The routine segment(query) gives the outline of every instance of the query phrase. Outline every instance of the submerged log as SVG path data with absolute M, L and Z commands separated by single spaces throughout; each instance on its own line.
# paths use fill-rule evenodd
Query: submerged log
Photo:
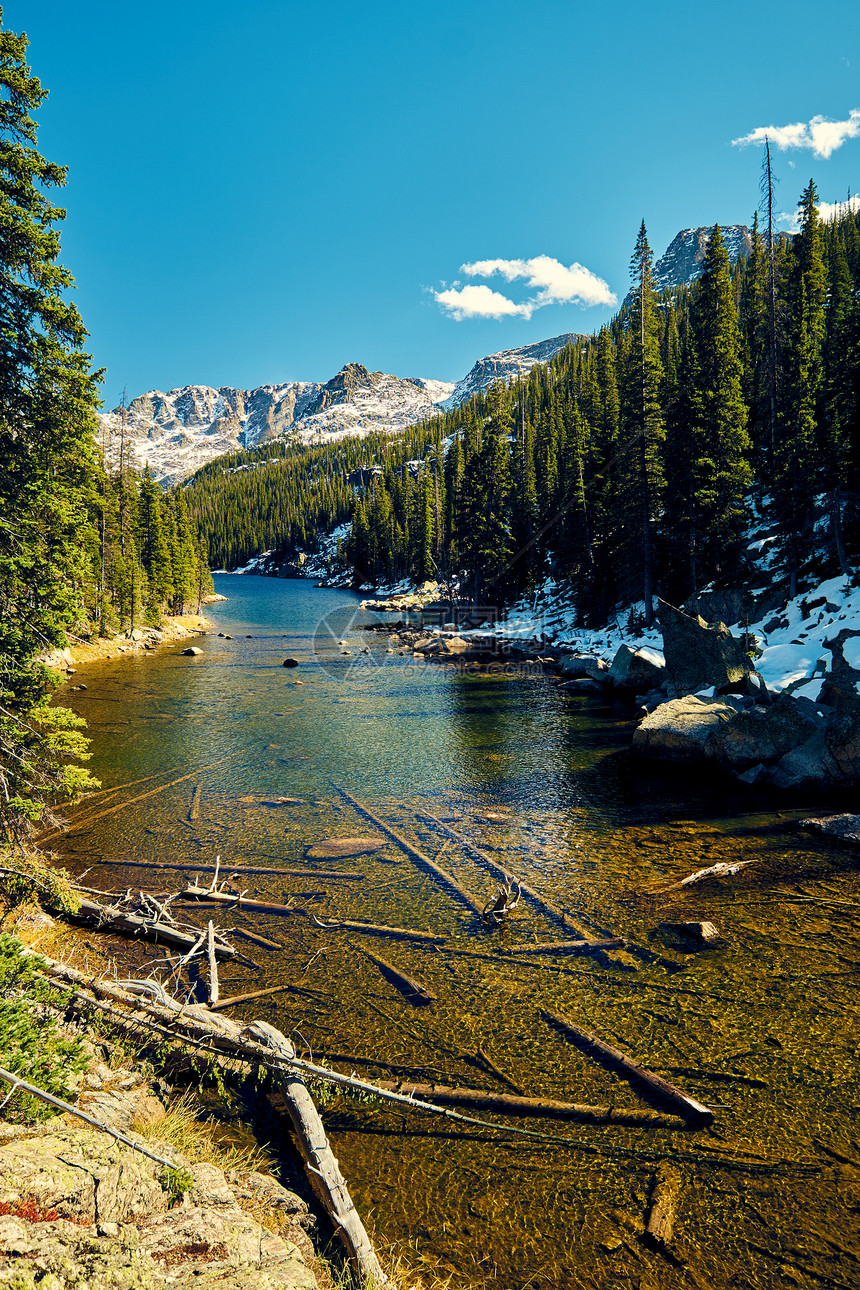
M 386 960 L 364 949 L 360 949 L 362 954 L 376 964 L 386 978 L 400 990 L 410 1003 L 416 1006 L 427 1006 L 436 1001 L 436 996 L 417 980 L 407 975 Z
M 287 869 L 270 867 L 236 866 L 229 869 L 229 874 L 269 875 L 327 879 L 363 880 L 365 875 L 357 872 L 298 869 Z M 212 873 L 213 865 L 199 865 L 183 862 L 144 862 L 128 860 L 109 860 L 103 859 L 95 862 L 91 869 L 101 864 L 123 868 L 132 867 L 159 870 L 177 870 L 204 873 Z
M 239 895 L 210 890 L 191 885 L 183 890 L 181 894 L 184 899 L 206 901 L 237 908 L 283 914 L 306 913 L 302 907 L 260 901 L 249 899 Z
M 469 1106 L 519 1117 L 543 1117 L 596 1125 L 607 1124 L 684 1129 L 687 1123 L 682 1118 L 651 1110 L 577 1104 L 457 1087 L 399 1081 L 374 1081 L 380 1087 L 443 1105 Z
M 462 849 L 476 858 L 496 877 L 506 880 L 506 872 L 491 855 L 474 844 L 462 834 L 440 819 L 425 811 L 419 811 L 418 815 L 446 834 L 460 845 Z M 596 939 L 582 923 L 523 883 L 520 887 L 521 892 L 534 905 L 570 931 L 574 932 L 585 941 L 594 943 Z M 635 968 L 636 964 L 630 955 L 623 951 L 613 950 L 600 950 L 607 958 L 626 968 Z
M 646 1241 L 668 1252 L 672 1250 L 676 1212 L 682 1181 L 680 1172 L 669 1161 L 664 1161 L 659 1167 L 656 1174 L 645 1232 Z
M 189 822 L 199 819 L 200 811 L 200 802 L 202 791 L 201 785 L 197 784 L 193 790 L 191 802 L 188 817 Z
M 407 855 L 431 874 L 440 884 L 451 892 L 464 904 L 481 918 L 486 904 L 475 899 L 454 877 L 439 866 L 397 831 L 370 812 L 368 808 L 341 787 L 335 784 L 335 788 L 354 808 L 360 814 L 366 818 L 395 841 Z
M 312 914 L 313 923 L 323 930 L 336 930 L 340 929 L 398 939 L 408 939 L 436 944 L 444 942 L 447 938 L 434 933 L 410 928 L 395 927 L 348 920 L 341 920 L 325 923 Z
M 581 1051 L 620 1074 L 639 1090 L 644 1090 L 664 1104 L 670 1106 L 688 1122 L 703 1123 L 712 1121 L 714 1117 L 713 1111 L 588 1031 L 584 1030 L 563 1016 L 541 1009 L 542 1015 L 568 1038 Z
M 189 951 L 198 944 L 199 933 L 193 935 L 168 924 L 131 913 L 114 912 L 109 908 L 92 901 L 82 900 L 78 912 L 67 916 L 82 922 L 98 931 L 115 932 L 141 937 Z M 215 952 L 222 957 L 232 957 L 236 952 L 234 948 L 219 940 L 215 944 Z

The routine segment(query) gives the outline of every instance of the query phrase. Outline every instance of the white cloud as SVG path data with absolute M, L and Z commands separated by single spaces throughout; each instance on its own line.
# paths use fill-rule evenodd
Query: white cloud
M 440 292 L 433 293 L 436 300 L 449 315 L 459 321 L 469 318 L 493 318 L 497 319 L 507 316 L 522 316 L 527 318 L 531 316 L 531 308 L 526 305 L 518 305 L 502 294 L 493 290 L 485 285 L 468 285 L 459 289 L 450 288 Z
M 519 316 L 529 319 L 534 311 L 547 305 L 576 303 L 584 307 L 596 305 L 616 305 L 617 298 L 606 282 L 578 263 L 566 266 L 551 257 L 541 255 L 528 259 L 492 259 L 463 264 L 459 271 L 469 277 L 488 278 L 501 275 L 507 282 L 524 281 L 534 294 L 520 304 L 503 294 L 483 285 L 434 292 L 435 300 L 452 316 L 458 320 L 471 317 L 490 317 Z
M 772 126 L 758 127 L 748 134 L 732 141 L 734 147 L 762 143 L 767 139 L 780 150 L 797 149 L 809 149 L 817 157 L 826 159 L 847 140 L 860 136 L 860 109 L 851 109 L 847 119 L 840 121 L 832 121 L 820 115 L 814 117 L 807 123 L 800 122 L 780 127 Z
M 860 195 L 853 195 L 845 201 L 833 203 L 819 201 L 817 208 L 819 217 L 822 221 L 827 222 L 844 217 L 847 213 L 860 211 Z M 798 210 L 793 213 L 784 212 L 777 216 L 777 222 L 786 225 L 788 230 L 792 232 L 798 231 L 800 223 Z

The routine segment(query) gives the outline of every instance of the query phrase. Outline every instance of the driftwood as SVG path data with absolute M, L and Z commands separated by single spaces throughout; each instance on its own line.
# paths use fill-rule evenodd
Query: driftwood
M 355 810 L 394 840 L 402 850 L 435 878 L 437 882 L 454 894 L 458 899 L 480 917 L 483 915 L 484 906 L 453 877 L 417 848 L 397 831 L 370 812 L 368 808 L 342 788 L 335 784 L 337 791 L 353 806 Z
M 318 919 L 315 915 L 311 915 L 313 921 L 316 926 L 325 930 L 336 930 L 341 929 L 378 935 L 384 937 L 407 939 L 437 944 L 445 941 L 446 937 L 429 932 L 408 928 L 392 927 L 348 920 L 340 920 L 326 923 Z
M 497 896 L 486 903 L 482 912 L 482 919 L 487 926 L 498 926 L 506 921 L 511 911 L 518 906 L 521 898 L 521 888 L 519 882 L 515 878 L 506 879 L 499 888 Z
M 426 1006 L 434 1003 L 437 997 L 420 982 L 402 972 L 386 960 L 364 949 L 360 949 L 362 953 L 379 967 L 388 980 L 400 990 L 410 1003 L 416 1006 Z
M 132 1027 L 145 1025 L 182 1043 L 212 1055 L 222 1054 L 241 1062 L 265 1066 L 277 1074 L 287 1066 L 286 1059 L 259 1040 L 260 1029 L 274 1030 L 258 1021 L 244 1026 L 212 1013 L 204 1007 L 179 1005 L 175 1000 L 172 1008 L 134 996 L 119 985 L 108 983 L 29 950 L 23 950 L 24 954 L 36 957 L 41 968 L 51 977 L 79 988 L 72 1001 L 88 1007 L 95 1003 L 104 1008 L 116 1021 Z M 332 1085 L 370 1094 L 407 1109 L 436 1115 L 457 1122 L 562 1146 L 572 1146 L 578 1150 L 587 1150 L 580 1141 L 561 1138 L 507 1124 L 500 1124 L 462 1114 L 452 1109 L 380 1087 L 371 1083 L 295 1057 L 289 1060 L 289 1067 Z M 711 1160 L 705 1157 L 675 1152 L 675 1157 L 711 1164 Z M 624 1149 L 621 1155 L 652 1160 L 652 1155 Z M 134 1011 L 125 1013 L 102 1003 L 106 998 Z M 732 1160 L 740 1168 L 750 1167 Z M 772 1171 L 774 1165 L 762 1166 Z
M 702 869 L 677 882 L 659 889 L 655 894 L 660 894 L 680 889 L 710 877 L 724 877 L 733 876 L 749 865 L 756 862 L 753 860 L 745 861 L 721 862 Z
M 584 940 L 543 942 L 511 947 L 509 953 L 515 955 L 552 955 L 574 953 L 587 953 L 621 946 L 625 943 L 622 938 L 609 938 L 601 941 L 588 941 Z
M 215 950 L 215 939 L 213 923 L 210 919 L 207 930 L 207 950 L 209 973 L 209 1004 L 213 1007 L 218 1004 L 219 996 L 219 986 L 217 964 Z
M 377 1081 L 378 1087 L 395 1091 L 444 1105 L 469 1106 L 519 1117 L 543 1117 L 597 1125 L 609 1124 L 680 1129 L 686 1128 L 686 1122 L 681 1118 L 650 1110 L 576 1104 L 458 1087 L 454 1088 L 435 1084 L 410 1083 L 403 1081 Z
M 366 836 L 334 838 L 321 840 L 308 846 L 305 853 L 307 859 L 347 858 L 370 854 L 383 849 L 388 845 L 385 840 Z
M 68 916 L 100 931 L 120 932 L 166 944 L 188 951 L 199 944 L 197 937 L 172 925 L 136 914 L 116 912 L 96 902 L 83 900 L 77 912 Z M 215 948 L 216 953 L 223 957 L 235 956 L 235 949 L 218 939 Z
M 646 1241 L 671 1254 L 673 1240 L 676 1212 L 682 1181 L 680 1172 L 668 1161 L 664 1161 L 658 1168 L 651 1197 L 650 1207 L 645 1232 Z
M 582 1029 L 564 1017 L 542 1009 L 542 1016 L 557 1028 L 583 1052 L 622 1075 L 635 1087 L 647 1089 L 650 1094 L 664 1104 L 669 1105 L 688 1122 L 703 1123 L 712 1121 L 714 1117 L 713 1111 L 591 1033 Z
M 422 811 L 417 814 L 456 841 L 461 848 L 478 860 L 495 876 L 503 881 L 507 880 L 506 872 L 487 852 L 476 846 L 464 835 L 453 829 L 448 824 L 427 812 Z M 534 906 L 558 922 L 568 930 L 574 932 L 585 941 L 592 942 L 596 939 L 585 926 L 566 912 L 525 884 L 520 884 L 521 893 L 527 897 Z M 636 964 L 630 955 L 622 951 L 601 951 L 609 959 L 627 968 L 635 968 Z
M 282 950 L 286 947 L 281 943 L 248 931 L 248 930 L 234 927 L 231 931 L 231 935 L 238 936 L 251 941 L 264 947 L 270 949 Z
M 228 893 L 206 889 L 191 884 L 181 892 L 182 897 L 187 899 L 213 902 L 237 908 L 283 914 L 306 913 L 303 907 L 265 902 L 248 899 L 241 895 Z
M 260 874 L 308 878 L 312 876 L 316 878 L 331 879 L 363 880 L 365 874 L 353 872 L 274 868 L 270 867 L 240 866 L 230 868 L 229 875 L 238 874 L 256 875 Z M 134 867 L 157 870 L 178 870 L 192 872 L 208 873 L 212 872 L 213 865 L 198 865 L 182 862 L 167 863 L 163 862 L 143 862 L 127 860 L 106 860 L 102 859 L 90 867 L 94 868 L 98 865 L 109 865 L 123 868 Z
M 295 991 L 303 994 L 312 992 L 303 991 L 289 982 L 279 985 L 230 997 L 210 1004 L 211 1010 L 216 1011 L 224 1010 L 238 1004 L 286 991 Z

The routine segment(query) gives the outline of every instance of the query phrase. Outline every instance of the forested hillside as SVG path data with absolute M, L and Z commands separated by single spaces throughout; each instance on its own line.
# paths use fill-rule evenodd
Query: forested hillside
M 643 222 L 631 265 L 634 287 L 631 305 L 595 337 L 559 353 L 549 366 L 535 367 L 525 382 L 496 388 L 436 425 L 424 468 L 417 478 L 389 464 L 358 502 L 348 553 L 362 577 L 427 577 L 437 570 L 461 570 L 474 593 L 502 604 L 550 573 L 573 579 L 584 619 L 599 622 L 615 604 L 644 601 L 646 621 L 654 591 L 677 603 L 713 580 L 743 579 L 745 554 L 740 542 L 755 506 L 775 524 L 776 569 L 793 595 L 799 574 L 811 562 L 847 572 L 860 553 L 860 216 L 849 213 L 826 226 L 818 218 L 812 182 L 801 197 L 799 231 L 792 240 L 764 235 L 755 219 L 750 256 L 732 269 L 718 229 L 710 240 L 701 279 L 692 286 L 657 295 L 651 283 L 652 258 Z
M 848 570 L 860 554 L 860 214 L 848 212 L 826 225 L 817 216 L 817 193 L 811 182 L 801 196 L 798 233 L 791 239 L 753 221 L 751 253 L 732 266 L 718 228 L 710 240 L 698 282 L 658 293 L 652 285 L 652 253 L 642 224 L 631 263 L 633 287 L 628 306 L 599 334 L 569 346 L 518 382 L 497 385 L 461 407 L 397 435 L 310 449 L 275 445 L 212 462 L 184 491 L 214 565 L 235 567 L 265 548 L 287 559 L 313 546 L 317 534 L 354 519 L 344 551 L 360 582 L 457 574 L 468 593 L 504 604 L 550 575 L 573 580 L 584 621 L 601 621 L 615 605 L 643 602 L 646 620 L 654 592 L 678 602 L 712 581 L 738 581 L 752 573 L 742 541 L 754 511 L 774 525 L 776 558 L 771 567 L 793 595 L 802 571 Z

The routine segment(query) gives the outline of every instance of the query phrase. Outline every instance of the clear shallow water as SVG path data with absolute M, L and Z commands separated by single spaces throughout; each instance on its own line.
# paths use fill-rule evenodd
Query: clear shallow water
M 320 930 L 302 916 L 223 914 L 222 926 L 246 926 L 283 943 L 283 953 L 249 946 L 256 970 L 235 964 L 223 971 L 222 995 L 298 978 L 321 994 L 311 1002 L 284 995 L 246 1005 L 244 1012 L 300 1034 L 315 1055 L 371 1056 L 428 1080 L 510 1092 L 474 1055 L 480 1047 L 509 1079 L 531 1094 L 573 1101 L 642 1105 L 629 1086 L 570 1047 L 541 1017 L 541 1008 L 562 1013 L 665 1072 L 703 1101 L 723 1107 L 710 1134 L 526 1122 L 555 1141 L 536 1143 L 336 1100 L 325 1112 L 333 1143 L 359 1205 L 381 1236 L 462 1287 L 527 1287 L 821 1284 L 822 1277 L 850 1285 L 860 1184 L 856 1091 L 857 880 L 854 857 L 817 845 L 793 826 L 808 808 L 746 793 L 710 775 L 639 769 L 629 761 L 630 709 L 566 694 L 539 677 L 468 675 L 387 653 L 387 636 L 360 632 L 357 597 L 296 582 L 220 576 L 202 656 L 185 659 L 174 646 L 78 669 L 87 691 L 68 696 L 95 736 L 92 769 L 106 787 L 126 786 L 82 805 L 58 850 L 77 873 L 101 860 L 261 865 L 300 869 L 302 877 L 248 876 L 248 895 L 295 900 L 316 914 L 429 929 L 449 936 L 442 949 Z M 373 857 L 313 863 L 304 857 L 308 842 L 374 831 L 340 799 L 332 784 L 341 784 L 435 857 L 444 839 L 415 814 L 422 809 L 450 820 L 519 877 L 593 926 L 627 936 L 640 950 L 636 972 L 587 958 L 552 959 L 536 966 L 458 956 L 460 950 L 490 955 L 522 941 L 558 939 L 563 931 L 524 903 L 508 927 L 492 934 L 392 844 Z M 678 1160 L 686 1181 L 679 1221 L 682 1268 L 644 1247 L 623 1221 L 642 1222 L 655 1167 L 664 1156 Z M 654 934 L 661 920 L 711 917 L 725 932 L 723 945 L 696 955 L 680 955 Z M 361 950 L 368 949 L 425 982 L 438 997 L 433 1009 L 412 1008 Z M 180 876 L 112 866 L 90 871 L 92 886 L 175 889 Z M 739 858 L 757 862 L 735 877 L 658 897 L 655 890 L 706 865 Z M 452 842 L 438 860 L 481 901 L 497 884 Z M 361 872 L 360 883 L 317 878 L 331 868 Z M 391 1079 L 391 1070 L 361 1063 L 355 1069 Z M 264 804 L 286 794 L 302 800 L 293 806 Z M 825 1240 L 838 1229 L 841 1252 Z

